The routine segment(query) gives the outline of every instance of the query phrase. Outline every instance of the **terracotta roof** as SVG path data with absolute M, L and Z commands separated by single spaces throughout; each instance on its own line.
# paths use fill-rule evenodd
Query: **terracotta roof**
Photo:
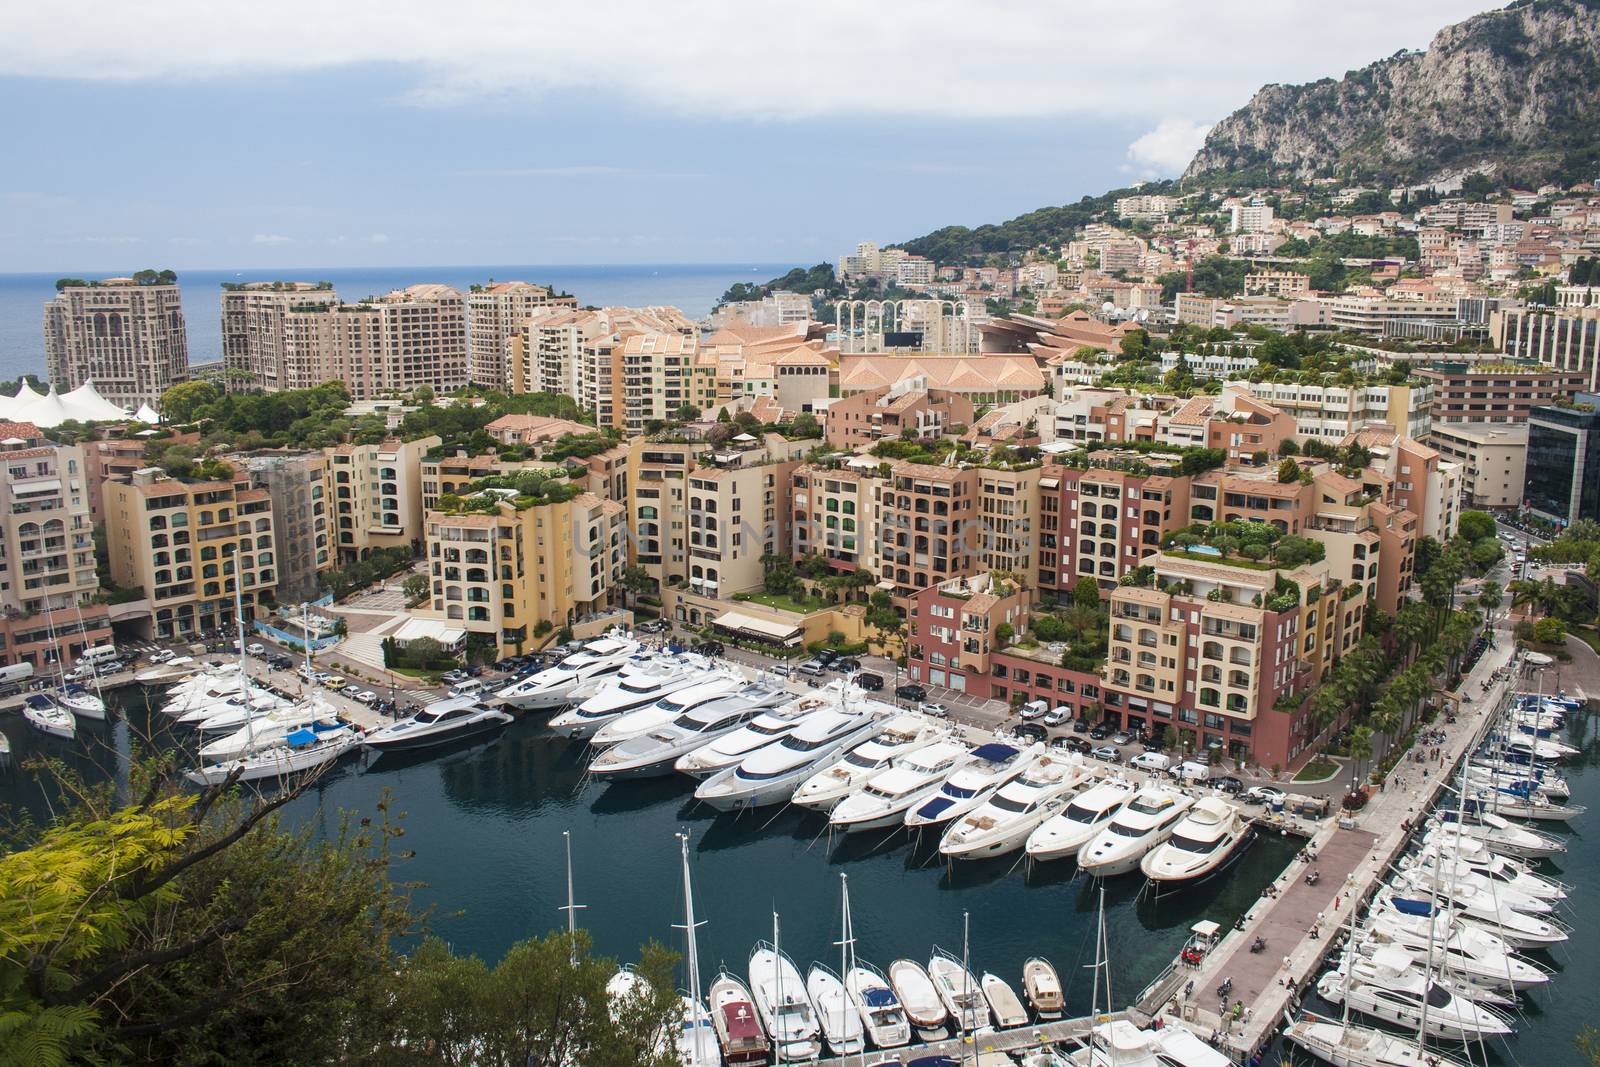
M 1186 401 L 1179 409 L 1170 416 L 1170 422 L 1175 425 L 1194 426 L 1204 426 L 1209 420 L 1209 413 L 1212 400 L 1210 396 L 1201 395 L 1193 397 Z
M 16 438 L 28 441 L 34 441 L 42 439 L 43 435 L 39 427 L 28 422 L 0 421 L 0 440 Z
M 926 376 L 930 388 L 966 393 L 1004 390 L 1043 391 L 1044 378 L 1036 360 L 1032 356 L 1002 355 L 940 357 L 906 357 L 887 355 L 845 355 L 840 359 L 840 383 L 842 391 L 853 392 L 887 386 L 911 377 Z

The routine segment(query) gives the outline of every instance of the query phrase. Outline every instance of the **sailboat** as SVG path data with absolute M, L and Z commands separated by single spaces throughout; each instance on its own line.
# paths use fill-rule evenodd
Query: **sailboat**
M 52 695 L 45 693 L 36 693 L 26 697 L 23 708 L 23 717 L 31 727 L 49 736 L 71 739 L 75 737 L 76 721 L 72 714 L 60 705 Z
M 688 993 L 683 997 L 684 1017 L 676 1042 L 680 1067 L 719 1067 L 721 1059 L 710 1015 L 701 999 L 700 975 L 697 950 L 696 933 L 688 853 L 688 834 L 678 834 L 680 841 L 684 895 L 686 946 L 689 986 Z
M 864 1051 L 864 1035 L 863 1022 L 849 996 L 842 975 L 850 974 L 850 956 L 854 943 L 849 912 L 847 875 L 841 873 L 841 938 L 837 943 L 840 949 L 840 964 L 838 973 L 820 963 L 814 963 L 807 975 L 806 990 L 817 1010 L 819 1023 L 828 1046 L 836 1055 L 845 1056 Z

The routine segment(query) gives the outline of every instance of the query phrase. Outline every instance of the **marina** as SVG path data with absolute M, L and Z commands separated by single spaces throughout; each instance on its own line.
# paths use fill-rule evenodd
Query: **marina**
M 1354 819 L 1294 820 L 1257 810 L 1255 841 L 1236 845 L 1232 812 L 1251 812 L 1209 791 L 1157 786 L 1137 772 L 1074 759 L 1072 775 L 1026 760 L 989 792 L 1002 806 L 972 808 L 983 832 L 1006 844 L 997 859 L 956 859 L 941 853 L 942 826 L 916 836 L 895 825 L 853 834 L 830 833 L 823 813 L 784 802 L 722 815 L 693 799 L 694 780 L 681 774 L 606 782 L 588 773 L 590 746 L 555 734 L 530 715 L 499 733 L 434 750 L 361 755 L 332 770 L 288 811 L 324 821 L 338 808 L 367 808 L 388 788 L 424 820 L 408 824 L 408 838 L 421 856 L 478 848 L 494 878 L 478 880 L 465 913 L 442 920 L 439 931 L 492 957 L 510 939 L 554 926 L 566 876 L 552 844 L 569 831 L 575 881 L 600 948 L 626 960 L 643 940 L 675 938 L 653 880 L 672 863 L 684 832 L 700 896 L 699 962 L 706 975 L 742 963 L 754 935 L 785 912 L 783 950 L 828 991 L 826 962 L 844 935 L 830 905 L 838 873 L 848 873 L 857 904 L 849 938 L 860 958 L 886 966 L 899 956 L 924 957 L 936 944 L 968 944 L 973 981 L 995 986 L 999 1017 L 1018 1023 L 1004 989 L 1025 990 L 1025 969 L 1036 956 L 1051 960 L 1061 978 L 1064 1016 L 905 1046 L 903 1056 L 1003 1053 L 1084 1039 L 1091 1027 L 1086 967 L 1092 962 L 1101 884 L 1115 952 L 1114 1016 L 1097 1016 L 1099 1026 L 1187 1027 L 1242 1062 L 1271 1045 L 1295 997 L 1313 986 L 1341 924 L 1401 856 L 1424 809 L 1442 795 L 1449 767 L 1478 739 L 1478 716 L 1466 715 L 1440 739 L 1445 759 L 1408 775 L 1416 781 L 1379 792 Z M 1173 845 L 1154 843 L 1141 854 L 1170 866 L 1185 840 L 1230 845 L 1215 866 L 1229 869 L 1229 878 L 1195 877 L 1176 898 L 1155 894 L 1137 869 L 1096 881 L 1072 863 L 1028 860 L 1022 841 L 1048 817 L 1042 806 L 1091 784 L 1119 780 L 1180 810 L 1167 822 L 1165 804 L 1154 805 Z M 146 704 L 152 689 L 111 690 L 112 722 L 85 724 L 86 759 L 124 759 L 131 725 L 171 742 L 182 736 Z M 951 724 L 919 732 L 914 717 L 886 708 L 881 721 L 927 744 L 1004 747 L 1013 740 Z M 750 864 L 786 871 L 763 900 L 730 891 Z M 392 729 L 385 716 L 335 694 L 340 714 L 361 731 Z M 441 900 L 462 900 L 464 871 L 440 882 L 419 871 Z M 1235 1020 L 1219 1010 L 1212 991 L 1227 982 L 1230 996 L 1251 1009 Z M 299 679 L 254 667 L 251 672 L 298 696 Z M 839 757 L 876 733 L 866 730 L 834 746 Z M 809 780 L 783 767 L 792 792 Z M 616 835 L 625 824 L 630 848 L 618 853 Z M 1503 711 L 1513 699 L 1508 689 L 1492 694 Z M 522 916 L 519 930 L 508 930 L 504 915 Z M 1486 674 L 1496 667 L 1492 653 L 1478 669 Z M 814 740 L 825 745 L 838 731 L 826 730 Z

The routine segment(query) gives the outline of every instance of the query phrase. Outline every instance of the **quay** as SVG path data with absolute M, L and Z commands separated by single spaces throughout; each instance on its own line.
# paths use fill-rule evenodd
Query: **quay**
M 892 1049 L 882 1049 L 869 1053 L 873 1066 L 907 1062 L 906 1058 L 945 1056 L 962 1063 L 963 1056 L 1010 1053 L 1034 1049 L 1059 1042 L 1086 1041 L 1092 1028 L 1117 1020 L 1137 1021 L 1127 1011 L 1107 1015 L 1088 1016 L 1038 1023 L 1002 1030 L 981 1030 L 976 1034 L 934 1042 L 913 1044 Z M 824 1067 L 847 1067 L 863 1062 L 862 1054 L 826 1058 L 815 1062 Z

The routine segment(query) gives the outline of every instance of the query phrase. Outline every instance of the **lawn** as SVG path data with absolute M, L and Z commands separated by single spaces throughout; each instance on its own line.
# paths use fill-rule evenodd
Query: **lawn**
M 1321 781 L 1333 777 L 1340 769 L 1338 764 L 1330 760 L 1318 758 L 1309 762 L 1296 773 L 1293 780 L 1302 782 L 1309 781 Z
M 801 614 L 807 614 L 829 606 L 828 602 L 818 598 L 811 598 L 796 600 L 787 595 L 778 595 L 761 592 L 757 593 L 741 594 L 734 599 L 748 601 L 781 610 Z

